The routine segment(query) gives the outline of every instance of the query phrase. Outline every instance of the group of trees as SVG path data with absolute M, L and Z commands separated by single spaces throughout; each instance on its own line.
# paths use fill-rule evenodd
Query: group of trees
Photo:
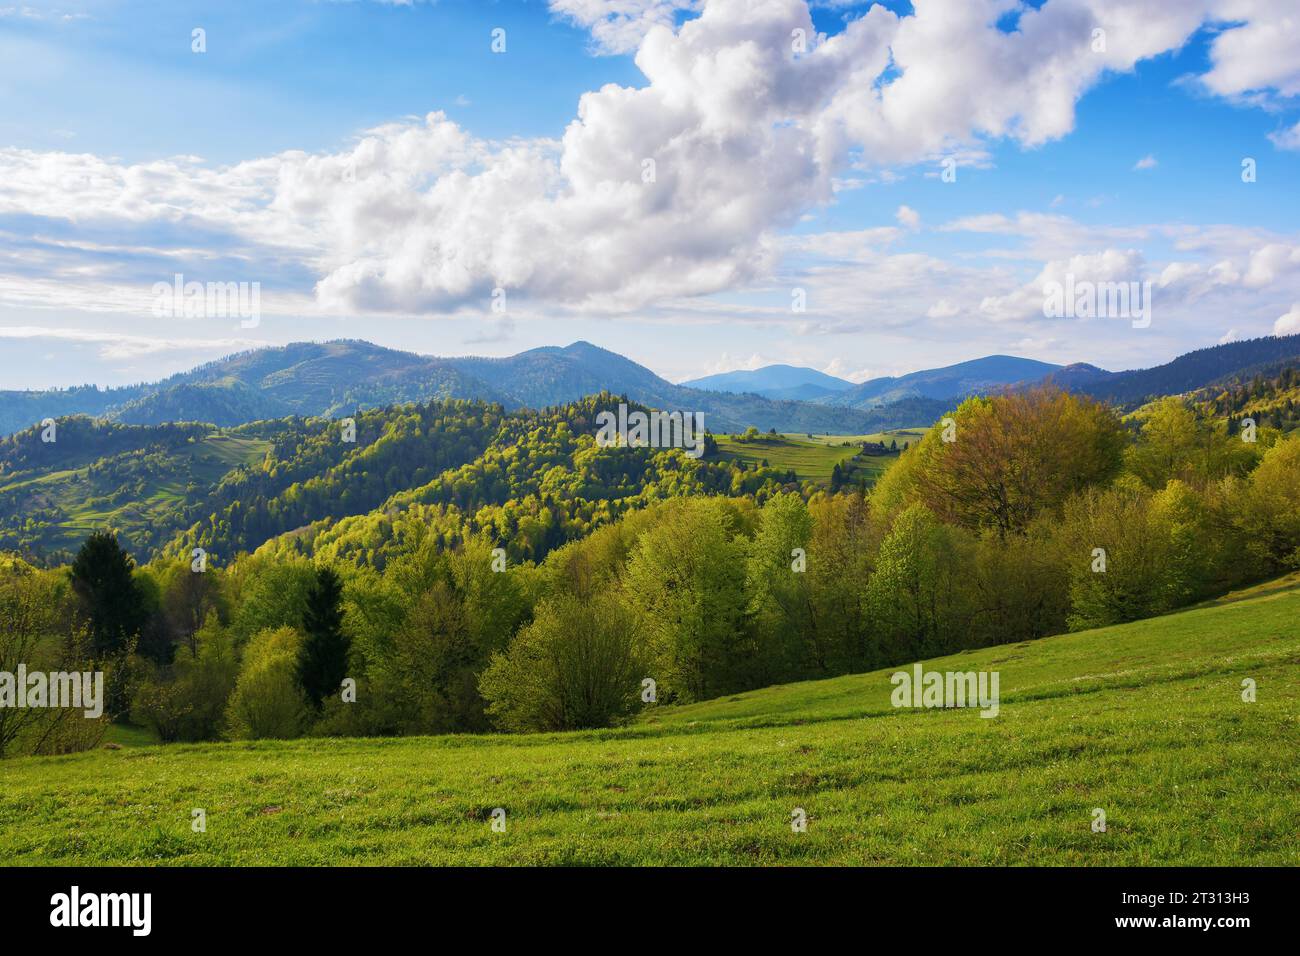
M 1227 417 L 1230 431 L 1235 433 L 1247 419 L 1259 426 L 1268 426 L 1284 431 L 1292 431 L 1300 427 L 1300 373 L 1294 365 L 1288 365 L 1271 377 L 1260 374 L 1252 376 L 1249 381 L 1238 380 L 1221 387 L 1205 389 L 1199 394 L 1200 402 L 1207 414 Z
M 101 738 L 105 722 L 130 717 L 152 728 L 162 741 L 211 739 L 223 734 L 252 737 L 297 735 L 318 718 L 325 698 L 341 686 L 347 671 L 351 638 L 343 631 L 342 581 L 329 566 L 298 568 L 293 592 L 284 592 L 268 626 L 245 625 L 241 631 L 222 624 L 238 579 L 221 582 L 192 567 L 169 562 L 139 569 L 111 531 L 91 533 L 70 567 L 40 570 L 12 557 L 0 558 L 0 672 L 15 676 L 23 664 L 26 671 L 104 673 L 103 717 L 90 719 L 76 709 L 0 707 L 0 757 L 14 753 L 57 753 L 93 745 Z M 245 622 L 251 608 L 235 618 Z
M 1042 391 L 967 400 L 908 449 L 870 492 L 775 484 L 740 490 L 672 451 L 588 448 L 563 416 L 534 426 L 468 472 L 452 469 L 384 513 L 325 523 L 220 566 L 198 570 L 185 558 L 166 558 L 135 569 L 110 535 L 93 535 L 70 568 L 40 571 L 10 560 L 0 572 L 0 630 L 61 647 L 80 632 L 85 654 L 115 663 L 115 713 L 151 727 L 164 739 L 551 730 L 614 725 L 646 706 L 713 697 L 769 684 L 873 669 L 969 648 L 1132 620 L 1165 612 L 1300 565 L 1300 439 L 1262 428 L 1252 441 L 1178 399 L 1164 399 L 1124 419 L 1109 407 L 1061 392 Z M 640 488 L 690 466 L 673 495 Z M 505 517 L 492 486 L 527 490 Z M 548 462 L 587 456 L 583 469 L 548 469 Z M 636 495 L 600 499 L 597 487 Z

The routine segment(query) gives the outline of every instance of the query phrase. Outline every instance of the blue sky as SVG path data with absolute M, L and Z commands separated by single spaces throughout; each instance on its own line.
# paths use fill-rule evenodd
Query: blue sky
M 502 354 L 583 338 L 627 355 L 674 380 L 775 362 L 801 363 L 857 380 L 1000 352 L 1119 368 L 1148 366 L 1217 341 L 1300 331 L 1300 22 L 1286 1 L 938 0 L 913 4 L 807 4 L 801 0 L 552 0 L 548 2 L 120 2 L 0 3 L 0 388 L 150 380 L 251 345 L 351 336 L 431 354 Z M 1153 322 L 1143 329 L 1112 315 L 1060 319 L 1043 315 L 1043 284 L 1068 276 L 1080 282 L 1150 282 Z M 258 284 L 257 320 L 217 308 L 186 316 L 157 307 L 158 285 L 184 282 Z

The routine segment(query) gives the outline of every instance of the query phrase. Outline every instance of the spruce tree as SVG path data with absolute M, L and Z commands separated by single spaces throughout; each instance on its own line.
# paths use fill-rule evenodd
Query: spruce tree
M 120 545 L 114 532 L 98 531 L 91 534 L 80 549 L 71 567 L 71 583 L 78 600 L 80 613 L 89 626 L 92 652 L 97 658 L 115 655 L 127 649 L 131 640 L 139 636 L 148 616 L 143 594 L 133 576 L 134 561 Z
M 298 663 L 298 681 L 307 699 L 318 709 L 326 696 L 338 691 L 346 675 L 350 642 L 342 628 L 342 582 L 332 567 L 323 567 L 317 570 L 316 581 L 308 593 L 302 624 L 305 637 Z

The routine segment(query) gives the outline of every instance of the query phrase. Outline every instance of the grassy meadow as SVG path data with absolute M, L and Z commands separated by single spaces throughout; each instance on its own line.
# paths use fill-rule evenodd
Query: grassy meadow
M 111 495 L 119 481 L 98 476 L 87 466 L 49 472 L 34 477 L 18 474 L 8 481 L 0 480 L 0 493 L 22 501 L 26 512 L 55 508 L 67 518 L 31 533 L 32 540 L 45 548 L 75 550 L 90 533 L 102 527 L 114 527 L 129 535 L 156 522 L 163 522 L 184 506 L 188 484 L 213 485 L 234 467 L 260 461 L 272 445 L 267 441 L 217 432 L 169 457 L 166 470 L 151 475 L 119 501 Z
M 654 864 L 948 864 L 1183 865 L 1300 864 L 1300 680 L 1300 577 L 1294 576 L 1179 613 L 1131 624 L 962 653 L 925 663 L 927 670 L 997 670 L 1001 680 L 1001 713 L 987 720 L 976 710 L 894 709 L 888 671 L 769 688 L 689 706 L 649 710 L 634 724 L 617 730 L 523 736 L 330 739 L 106 749 L 63 757 L 13 759 L 0 764 L 0 847 L 11 864 Z M 493 832 L 489 820 L 495 806 L 507 810 L 506 832 Z M 191 831 L 192 809 L 206 810 L 207 832 Z M 1093 808 L 1106 811 L 1107 832 L 1092 832 Z M 792 832 L 794 809 L 807 811 L 807 832 Z M 1257 702 L 1242 701 L 1244 678 L 1257 682 Z
M 791 433 L 776 435 L 762 435 L 758 440 L 742 441 L 737 436 L 719 435 L 717 439 L 720 457 L 726 459 L 742 461 L 748 468 L 765 463 L 776 469 L 792 469 L 800 481 L 808 480 L 829 483 L 834 465 L 846 463 L 858 453 L 863 442 L 884 442 L 887 446 L 891 439 L 897 439 L 900 449 L 905 441 L 916 443 L 925 432 L 920 429 L 901 429 L 867 435 L 803 435 Z M 870 485 L 896 459 L 896 455 L 865 458 L 853 467 L 850 480 L 857 481 L 865 477 Z

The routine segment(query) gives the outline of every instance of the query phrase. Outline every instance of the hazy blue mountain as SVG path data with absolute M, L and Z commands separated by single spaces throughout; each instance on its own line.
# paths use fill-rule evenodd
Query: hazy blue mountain
M 793 400 L 813 400 L 853 387 L 853 383 L 810 368 L 778 364 L 754 370 L 739 370 L 707 376 L 679 383 L 684 387 L 733 393 L 750 393 L 769 398 Z
M 941 368 L 919 371 L 902 376 L 876 378 L 820 399 L 821 402 L 857 408 L 872 408 L 909 398 L 925 398 L 943 401 L 962 398 L 969 395 L 991 392 L 1022 382 L 1039 380 L 1062 367 L 1054 364 L 1013 356 L 993 355 Z
M 436 398 L 461 398 L 497 402 L 509 408 L 554 406 L 605 390 L 652 407 L 704 412 L 706 427 L 718 432 L 740 430 L 752 425 L 764 430 L 843 433 L 860 433 L 890 427 L 923 423 L 924 419 L 897 418 L 919 412 L 914 406 L 873 413 L 810 403 L 690 389 L 675 385 L 627 358 L 585 342 L 535 349 L 505 358 L 439 358 L 388 349 L 364 341 L 344 340 L 322 343 L 298 343 L 235 354 L 157 383 L 118 390 L 81 389 L 51 392 L 0 393 L 0 420 L 9 434 L 50 416 L 85 414 L 139 425 L 188 420 L 228 426 L 289 415 L 338 416 L 365 409 Z
M 237 379 L 216 382 L 182 383 L 148 394 L 114 408 L 111 419 L 126 424 L 146 425 L 173 422 L 197 421 L 225 427 L 256 421 L 294 415 L 295 409 L 287 403 Z
M 1272 336 L 1217 345 L 1184 354 L 1167 363 L 1147 369 L 1110 373 L 1088 366 L 1068 366 L 1048 376 L 1047 382 L 1069 390 L 1085 393 L 1100 399 L 1125 405 L 1136 405 L 1159 396 L 1184 393 L 1230 379 L 1248 378 L 1255 374 L 1269 375 L 1300 360 L 1300 334 L 1280 337 Z
M 132 386 L 120 388 L 100 389 L 90 384 L 66 389 L 42 390 L 0 390 L 0 437 L 14 433 L 46 419 L 79 414 L 94 416 L 106 415 L 114 408 L 141 398 L 150 392 L 148 386 Z
M 711 391 L 676 385 L 621 355 L 582 341 L 563 347 L 543 347 L 505 358 L 456 358 L 439 360 L 509 396 L 514 403 L 529 407 L 547 407 L 606 390 L 652 407 L 704 412 L 706 427 L 715 432 L 737 431 L 753 425 L 761 430 L 855 434 L 930 420 L 908 417 L 930 409 L 902 408 L 865 414 L 862 410 L 830 407 L 805 401 L 772 399 L 754 394 Z
M 1182 393 L 1255 369 L 1265 370 L 1300 358 L 1300 335 L 1231 343 L 1195 351 L 1156 368 L 1116 373 L 1083 364 L 1065 366 L 1001 355 L 840 388 L 842 381 L 812 370 L 777 365 L 767 370 L 770 395 L 675 385 L 626 357 L 585 342 L 535 349 L 504 358 L 422 356 L 354 340 L 294 344 L 236 354 L 155 383 L 108 390 L 86 386 L 59 390 L 0 392 L 0 434 L 10 434 L 48 418 L 82 414 L 136 425 L 191 421 L 228 426 L 291 415 L 337 417 L 364 409 L 438 398 L 463 398 L 499 403 L 507 408 L 555 406 L 605 390 L 651 407 L 704 412 L 706 427 L 721 434 L 754 425 L 762 430 L 854 434 L 932 421 L 957 399 L 1012 386 L 1043 382 L 1122 403 L 1135 403 L 1156 395 Z
M 1047 384 L 1070 391 L 1078 391 L 1124 374 L 1108 371 L 1087 363 L 1072 363 L 1050 373 L 1036 384 Z

